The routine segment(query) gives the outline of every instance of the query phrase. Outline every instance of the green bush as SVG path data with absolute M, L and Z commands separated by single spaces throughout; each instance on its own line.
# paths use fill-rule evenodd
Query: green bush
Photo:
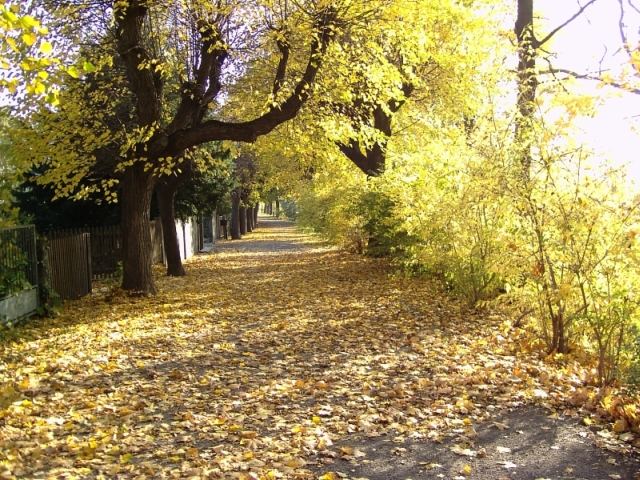
M 28 264 L 28 260 L 25 254 L 18 247 L 11 243 L 9 243 L 0 250 L 0 299 L 25 289 L 31 286 L 27 278 L 26 271 Z

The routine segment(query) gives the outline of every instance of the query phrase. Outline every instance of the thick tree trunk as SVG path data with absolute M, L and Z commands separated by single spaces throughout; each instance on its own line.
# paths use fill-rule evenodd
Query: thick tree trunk
M 240 206 L 239 209 L 239 216 L 240 234 L 243 235 L 247 233 L 247 220 L 246 209 L 244 206 Z
M 254 208 L 253 214 L 254 216 L 254 228 L 257 228 L 258 224 L 259 205 L 260 204 L 256 204 Z
M 154 183 L 151 173 L 144 172 L 143 165 L 139 164 L 126 170 L 122 182 L 121 202 L 122 208 L 122 240 L 123 274 L 122 288 L 132 293 L 144 295 L 155 294 L 156 290 L 152 273 L 152 249 L 150 231 L 150 206 Z
M 182 263 L 181 255 L 177 233 L 175 219 L 175 212 L 174 201 L 176 192 L 178 187 L 177 182 L 160 182 L 156 188 L 156 194 L 162 225 L 164 246 L 167 263 L 167 275 L 172 276 L 184 276 L 186 273 Z
M 278 217 L 280 216 L 280 204 L 279 199 L 276 199 L 275 202 L 275 216 Z
M 231 193 L 232 204 L 231 217 L 230 221 L 231 239 L 234 240 L 241 239 L 240 218 L 240 197 L 239 192 L 235 191 Z

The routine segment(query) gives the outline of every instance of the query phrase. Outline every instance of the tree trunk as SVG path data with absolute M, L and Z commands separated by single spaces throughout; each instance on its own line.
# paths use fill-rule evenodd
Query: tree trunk
M 167 263 L 167 276 L 184 276 L 186 273 L 183 266 L 181 256 L 175 221 L 175 212 L 174 201 L 176 192 L 178 187 L 177 182 L 160 182 L 156 188 L 156 195 L 161 218 L 164 246 Z
M 247 233 L 247 222 L 246 207 L 242 206 L 240 206 L 239 211 L 239 216 L 240 234 L 243 235 Z
M 260 204 L 256 204 L 254 208 L 253 214 L 253 218 L 254 222 L 253 221 L 254 227 L 255 228 L 257 228 L 258 224 L 259 205 Z
M 516 147 L 520 158 L 520 163 L 525 181 L 529 180 L 531 165 L 531 152 L 534 132 L 533 125 L 535 113 L 535 104 L 538 82 L 536 70 L 537 42 L 534 35 L 533 20 L 533 0 L 518 0 L 518 9 L 515 30 L 518 42 L 518 88 L 517 103 L 518 115 L 516 119 L 515 132 Z
M 280 204 L 279 199 L 276 198 L 275 203 L 275 216 L 278 217 L 280 216 Z
M 231 228 L 231 239 L 234 240 L 241 239 L 240 216 L 240 195 L 238 191 L 233 191 L 231 195 L 232 203 L 231 218 L 230 222 L 231 222 L 230 230 Z
M 247 231 L 251 233 L 254 229 L 253 222 L 253 208 L 251 207 L 247 207 L 246 210 L 246 214 L 247 218 L 246 222 L 247 226 Z
M 142 164 L 137 164 L 126 171 L 122 180 L 121 204 L 122 220 L 122 241 L 123 275 L 122 288 L 131 293 L 143 295 L 155 294 L 156 290 L 152 273 L 152 248 L 150 232 L 150 206 L 154 183 L 151 173 L 144 172 Z

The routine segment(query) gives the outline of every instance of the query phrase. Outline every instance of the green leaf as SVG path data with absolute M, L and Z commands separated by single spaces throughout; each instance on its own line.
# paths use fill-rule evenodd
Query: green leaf
M 89 73 L 95 72 L 97 69 L 94 64 L 93 64 L 89 61 L 84 61 L 83 64 L 83 68 L 84 72 Z

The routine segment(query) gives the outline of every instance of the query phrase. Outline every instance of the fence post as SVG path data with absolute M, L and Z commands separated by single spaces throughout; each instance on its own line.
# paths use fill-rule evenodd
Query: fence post
M 87 267 L 87 289 L 88 293 L 92 293 L 92 280 L 93 276 L 92 271 L 92 266 L 91 243 L 91 233 L 85 233 L 81 235 L 83 235 L 85 242 L 86 263 Z

